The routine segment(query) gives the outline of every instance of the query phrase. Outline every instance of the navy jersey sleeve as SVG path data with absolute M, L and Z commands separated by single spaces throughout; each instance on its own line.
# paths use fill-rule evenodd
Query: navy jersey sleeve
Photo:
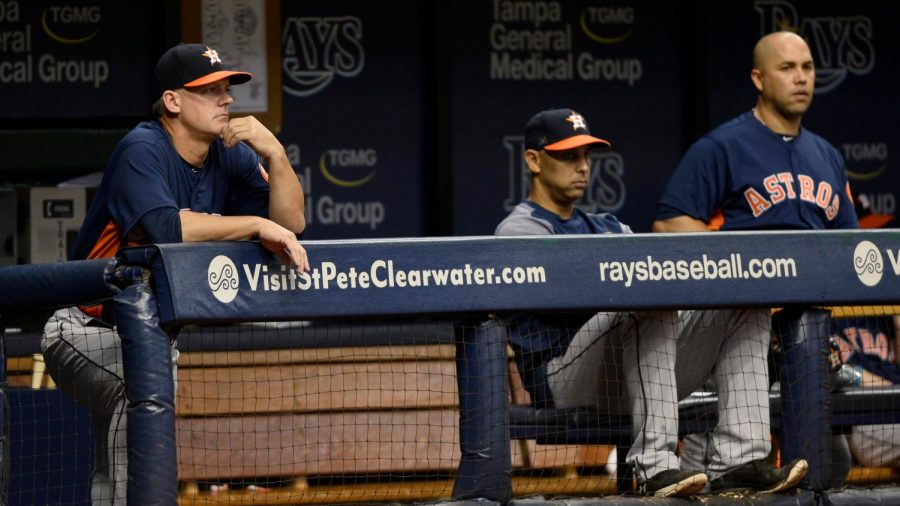
M 269 206 L 269 191 L 268 176 L 261 163 L 259 156 L 246 144 L 241 143 L 230 150 L 227 158 L 232 165 L 232 183 L 229 197 L 227 214 L 237 216 L 250 215 L 268 218 Z
M 848 178 L 843 159 L 837 150 L 830 145 L 831 156 L 836 158 L 836 165 L 839 169 L 839 181 L 841 181 L 841 187 L 834 190 L 839 192 L 840 200 L 839 211 L 831 226 L 836 229 L 854 229 L 859 228 L 859 223 L 855 208 L 851 198 Z
M 691 146 L 672 175 L 660 200 L 656 218 L 661 220 L 676 217 L 679 213 L 708 223 L 710 219 L 719 207 L 726 182 L 727 163 L 724 153 L 716 143 L 708 137 L 703 137 Z
M 110 213 L 126 237 L 143 216 L 150 211 L 163 208 L 180 209 L 172 191 L 169 187 L 166 167 L 167 163 L 163 154 L 148 143 L 135 143 L 124 150 L 113 168 L 108 195 L 108 205 Z

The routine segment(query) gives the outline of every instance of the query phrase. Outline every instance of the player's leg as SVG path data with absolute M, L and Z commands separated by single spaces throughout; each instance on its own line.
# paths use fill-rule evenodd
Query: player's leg
M 695 310 L 691 311 L 681 311 L 682 327 L 677 339 L 677 349 L 676 372 L 679 399 L 683 399 L 698 391 L 705 391 L 715 384 L 713 375 L 725 335 L 724 328 L 710 328 L 717 321 L 715 312 L 704 310 Z M 711 459 L 712 433 L 696 433 L 686 435 L 681 456 L 681 469 L 707 471 Z
M 770 343 L 770 311 L 763 309 L 719 310 L 713 312 L 712 328 L 725 334 L 714 376 L 717 387 L 719 421 L 712 438 L 710 472 L 716 475 L 751 461 L 765 459 L 771 450 L 768 363 L 768 351 Z
M 769 313 L 763 310 L 701 310 L 682 312 L 684 326 L 678 340 L 678 361 L 676 366 L 680 399 L 706 386 L 710 373 L 718 394 L 718 425 L 712 434 L 696 435 L 686 439 L 683 454 L 683 464 L 692 465 L 702 462 L 713 480 L 726 471 L 749 461 L 766 457 L 770 451 L 767 352 L 769 344 Z
M 602 412 L 617 413 L 629 413 L 629 408 L 622 379 L 624 375 L 621 358 L 622 352 L 621 341 L 617 348 L 609 335 L 630 324 L 620 313 L 597 313 L 581 326 L 572 338 L 563 355 L 552 359 L 547 366 L 547 380 L 551 389 L 555 406 L 560 407 L 587 406 L 597 405 Z M 614 378 L 611 382 L 608 377 Z
M 900 467 L 900 424 L 886 424 L 882 425 L 862 425 L 853 427 L 853 431 L 849 438 L 850 449 L 854 457 L 862 464 L 868 466 L 881 466 Z
M 687 439 L 684 451 L 687 463 L 705 461 L 711 478 L 715 479 L 727 470 L 755 459 L 766 457 L 770 449 L 767 352 L 769 344 L 770 315 L 765 310 L 701 310 L 682 312 L 684 326 L 678 340 L 678 355 L 677 370 L 679 398 L 683 398 L 706 384 L 707 377 L 711 374 L 718 393 L 718 426 L 711 435 Z
M 111 328 L 98 323 L 91 322 L 87 316 L 76 308 L 65 308 L 56 312 L 45 325 L 42 347 L 48 371 L 62 391 L 78 402 L 88 407 L 94 420 L 96 446 L 94 471 L 92 479 L 92 498 L 95 504 L 109 504 L 115 496 L 115 478 L 111 466 L 111 449 L 105 436 L 111 429 L 110 420 L 114 417 L 118 407 L 124 403 L 124 385 L 122 381 L 122 364 L 119 338 Z
M 635 462 L 637 478 L 641 491 L 649 495 L 664 496 L 685 496 L 700 492 L 707 484 L 707 476 L 701 472 L 686 472 L 681 470 L 675 451 L 678 443 L 678 402 L 675 370 L 676 340 L 681 323 L 677 313 L 673 311 L 632 312 L 629 316 L 630 325 L 621 336 L 622 342 L 626 392 L 631 404 L 630 408 L 635 438 L 628 456 Z
M 42 344 L 47 370 L 59 386 L 66 394 L 96 413 L 111 414 L 115 411 L 118 401 L 124 394 L 120 340 L 112 328 L 96 323 L 76 308 L 65 308 L 57 311 L 45 325 Z
M 706 475 L 681 472 L 674 452 L 677 441 L 677 404 L 674 372 L 675 336 L 680 323 L 674 312 L 654 312 L 631 315 L 627 313 L 599 313 L 589 320 L 575 336 L 563 356 L 552 360 L 548 366 L 548 377 L 557 405 L 561 407 L 594 404 L 606 411 L 631 414 L 635 439 L 626 460 L 635 465 L 636 476 L 643 492 L 655 495 L 690 495 L 706 484 Z
M 771 314 L 765 309 L 705 310 L 694 316 L 696 324 L 689 335 L 686 330 L 679 339 L 685 339 L 685 346 L 702 347 L 704 343 L 721 339 L 721 345 L 715 367 L 714 376 L 718 397 L 718 423 L 710 438 L 708 473 L 712 479 L 709 486 L 713 491 L 737 488 L 747 488 L 767 492 L 780 492 L 794 487 L 805 475 L 808 465 L 804 459 L 798 459 L 786 464 L 781 468 L 776 468 L 765 461 L 771 449 L 770 434 L 770 417 L 768 397 L 768 349 L 770 342 Z

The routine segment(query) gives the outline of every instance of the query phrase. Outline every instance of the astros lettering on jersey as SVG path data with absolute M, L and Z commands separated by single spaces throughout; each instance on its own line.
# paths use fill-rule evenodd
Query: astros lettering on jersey
M 802 127 L 798 136 L 787 139 L 764 126 L 749 111 L 715 129 L 691 146 L 672 176 L 660 201 L 656 219 L 663 220 L 684 214 L 707 223 L 722 220 L 720 230 L 808 229 L 858 228 L 843 161 L 837 150 L 821 137 Z

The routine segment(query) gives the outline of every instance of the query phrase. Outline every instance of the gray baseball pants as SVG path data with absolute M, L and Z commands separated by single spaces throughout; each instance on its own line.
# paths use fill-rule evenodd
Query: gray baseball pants
M 675 452 L 678 441 L 677 423 L 678 411 L 675 375 L 676 337 L 681 324 L 676 311 L 598 313 L 579 329 L 564 354 L 551 360 L 547 366 L 548 381 L 557 407 L 595 405 L 612 413 L 631 414 L 634 440 L 626 460 L 634 465 L 638 482 L 644 482 L 660 472 L 679 468 L 679 462 Z
M 57 311 L 45 325 L 42 346 L 47 369 L 62 391 L 78 402 L 88 407 L 91 413 L 96 441 L 95 469 L 92 478 L 91 491 L 92 505 L 125 505 L 127 493 L 127 418 L 125 414 L 126 404 L 120 339 L 115 329 L 94 320 L 76 308 L 65 308 Z M 178 352 L 173 343 L 172 352 L 173 373 L 175 375 Z
M 677 341 L 676 373 L 679 400 L 706 386 L 718 394 L 718 424 L 713 432 L 687 435 L 682 456 L 682 468 L 705 471 L 711 480 L 736 467 L 751 461 L 766 458 L 771 450 L 769 401 L 768 354 L 771 337 L 771 312 L 767 309 L 724 309 L 722 310 L 682 311 L 683 326 Z

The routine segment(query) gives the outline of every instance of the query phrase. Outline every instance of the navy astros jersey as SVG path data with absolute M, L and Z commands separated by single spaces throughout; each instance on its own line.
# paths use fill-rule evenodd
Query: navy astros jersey
M 112 257 L 120 247 L 134 241 L 134 226 L 149 212 L 162 209 L 175 211 L 186 210 L 215 215 L 252 215 L 268 217 L 269 190 L 267 176 L 260 163 L 258 155 L 243 142 L 227 149 L 219 138 L 210 147 L 207 159 L 202 168 L 193 167 L 179 156 L 169 135 L 158 121 L 141 123 L 127 134 L 119 143 L 109 159 L 101 184 L 89 210 L 70 254 L 70 260 Z
M 848 182 L 842 158 L 835 148 L 816 134 L 802 128 L 798 136 L 787 140 L 762 124 L 751 111 L 743 114 L 718 127 L 692 145 L 673 174 L 659 203 L 656 219 L 661 220 L 686 215 L 710 224 L 720 222 L 720 230 L 805 229 L 858 228 L 857 219 L 849 192 Z

